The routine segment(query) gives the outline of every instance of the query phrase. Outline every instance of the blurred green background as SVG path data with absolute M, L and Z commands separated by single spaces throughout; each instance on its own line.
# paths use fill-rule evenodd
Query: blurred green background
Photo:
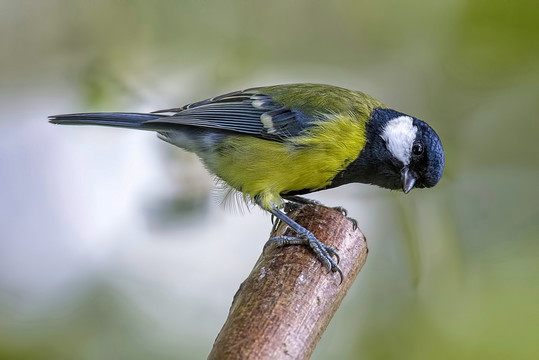
M 355 1 L 18 1 L 0 1 L 0 259 L 0 359 L 205 359 L 228 312 L 233 295 L 254 264 L 270 231 L 270 218 L 257 209 L 243 215 L 222 208 L 210 178 L 195 157 L 158 140 L 150 133 L 90 127 L 60 127 L 47 124 L 47 115 L 87 111 L 147 111 L 178 106 L 229 91 L 255 86 L 292 82 L 322 82 L 368 92 L 391 107 L 428 121 L 440 135 L 446 150 L 446 171 L 438 187 L 403 195 L 361 185 L 351 185 L 313 195 L 326 204 L 345 206 L 368 238 L 370 251 L 367 263 L 315 351 L 313 359 L 536 359 L 539 355 L 539 153 L 537 149 L 539 125 L 539 2 L 529 0 Z

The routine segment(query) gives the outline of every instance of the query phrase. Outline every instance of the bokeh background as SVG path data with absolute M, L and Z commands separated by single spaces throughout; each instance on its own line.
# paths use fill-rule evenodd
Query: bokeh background
M 428 121 L 438 131 L 446 150 L 446 169 L 441 183 L 434 189 L 413 191 L 409 196 L 355 184 L 313 195 L 318 201 L 347 208 L 369 240 L 370 251 L 367 263 L 313 355 L 314 359 L 536 359 L 539 355 L 539 150 L 539 2 L 529 0 L 351 1 L 21 1 L 1 0 L 0 9 L 0 359 L 205 359 L 227 314 L 234 293 L 253 266 L 270 231 L 270 218 L 259 210 L 239 211 L 219 205 L 221 196 L 196 158 L 155 138 L 151 133 L 106 128 L 53 126 L 45 121 L 50 114 L 88 111 L 149 111 L 177 106 L 246 87 L 294 82 L 322 82 L 365 91 L 396 109 Z

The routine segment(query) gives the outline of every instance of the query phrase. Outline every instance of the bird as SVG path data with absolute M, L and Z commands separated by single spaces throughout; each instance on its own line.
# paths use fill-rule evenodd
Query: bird
M 318 203 L 314 200 L 306 199 L 302 195 L 351 183 L 369 184 L 407 194 L 414 188 L 431 188 L 441 180 L 444 167 L 444 150 L 438 134 L 424 121 L 392 109 L 368 94 L 330 85 L 305 83 L 256 87 L 232 92 L 176 108 L 172 108 L 146 113 L 110 112 L 61 114 L 48 117 L 50 123 L 68 125 L 97 125 L 155 131 L 159 138 L 182 149 L 197 154 L 208 170 L 232 189 L 242 194 L 245 199 L 268 212 L 295 232 L 296 236 L 277 236 L 269 239 L 266 245 L 307 245 L 329 273 L 339 273 L 342 283 L 343 274 L 338 264 L 340 259 L 337 251 L 321 242 L 308 230 L 289 217 L 282 209 L 287 204 Z

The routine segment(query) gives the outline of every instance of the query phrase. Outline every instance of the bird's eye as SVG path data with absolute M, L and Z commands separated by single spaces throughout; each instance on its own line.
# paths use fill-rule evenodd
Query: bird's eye
M 418 142 L 415 142 L 412 147 L 412 154 L 416 156 L 417 156 L 421 155 L 424 151 L 424 147 L 423 147 L 422 143 Z

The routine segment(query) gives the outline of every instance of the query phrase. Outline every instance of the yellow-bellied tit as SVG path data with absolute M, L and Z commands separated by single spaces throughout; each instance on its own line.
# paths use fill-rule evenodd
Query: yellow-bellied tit
M 421 120 L 388 108 L 372 97 L 364 93 L 327 85 L 309 84 L 291 84 L 253 88 L 230 93 L 180 107 L 148 113 L 84 113 L 50 116 L 49 121 L 56 124 L 87 125 L 102 125 L 156 131 L 161 139 L 188 151 L 196 153 L 204 163 L 208 170 L 245 197 L 284 222 L 297 233 L 297 237 L 284 236 L 272 238 L 268 241 L 278 245 L 307 244 L 329 270 L 341 274 L 336 251 L 320 242 L 312 233 L 297 223 L 280 210 L 285 199 L 295 202 L 305 202 L 301 195 L 350 183 L 367 183 L 390 189 L 401 189 L 406 194 L 413 188 L 427 188 L 436 185 L 441 178 L 444 165 L 444 151 L 439 137 L 431 127 Z

